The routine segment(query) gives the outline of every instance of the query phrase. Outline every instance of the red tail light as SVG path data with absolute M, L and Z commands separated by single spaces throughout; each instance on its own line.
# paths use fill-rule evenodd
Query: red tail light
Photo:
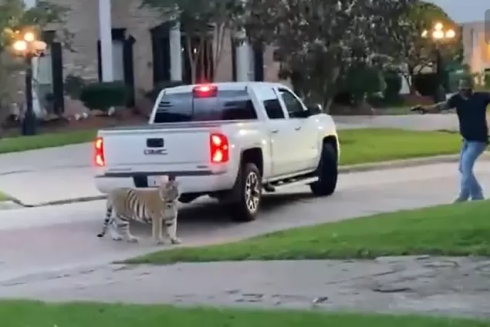
M 210 158 L 212 163 L 225 163 L 229 161 L 229 145 L 227 137 L 225 135 L 218 133 L 214 133 L 210 135 Z
M 97 137 L 94 143 L 94 162 L 97 167 L 104 167 L 105 165 L 104 151 L 103 138 L 101 137 Z

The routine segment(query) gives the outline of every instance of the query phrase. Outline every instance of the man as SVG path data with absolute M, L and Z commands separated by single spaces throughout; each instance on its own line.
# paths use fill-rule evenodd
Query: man
M 459 85 L 459 92 L 451 96 L 447 101 L 428 106 L 418 106 L 411 109 L 412 111 L 422 113 L 437 113 L 446 110 L 455 109 L 459 120 L 459 125 L 460 133 L 463 138 L 463 142 L 460 155 L 459 170 L 461 174 L 461 186 L 460 193 L 455 202 L 463 202 L 469 200 L 480 200 L 484 199 L 483 191 L 473 172 L 473 168 L 477 159 L 485 150 L 489 141 L 487 121 L 486 120 L 486 108 L 490 103 L 490 93 L 486 92 L 474 92 L 472 88 L 472 84 L 470 80 L 460 80 Z

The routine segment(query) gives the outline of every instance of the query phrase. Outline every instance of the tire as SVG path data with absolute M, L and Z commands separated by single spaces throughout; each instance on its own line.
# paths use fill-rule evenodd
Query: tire
M 313 194 L 317 196 L 328 196 L 332 195 L 335 191 L 337 185 L 338 173 L 338 161 L 337 154 L 335 149 L 332 145 L 328 144 L 324 144 L 323 147 L 319 164 L 317 171 L 318 181 L 310 184 L 310 188 Z
M 233 220 L 239 222 L 249 222 L 256 219 L 260 207 L 262 192 L 262 178 L 259 170 L 255 164 L 251 163 L 245 163 L 241 168 L 240 173 L 235 184 L 233 191 L 233 200 L 226 205 L 229 212 Z

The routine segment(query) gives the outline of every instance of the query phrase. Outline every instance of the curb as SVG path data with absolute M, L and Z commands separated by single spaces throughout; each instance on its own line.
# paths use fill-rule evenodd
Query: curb
M 105 195 L 99 195 L 95 196 L 91 196 L 76 198 L 61 200 L 51 201 L 38 204 L 34 205 L 34 207 L 54 206 L 59 205 L 69 204 L 76 203 L 88 202 L 107 199 L 106 198 L 108 197 Z
M 441 163 L 456 163 L 459 159 L 459 154 L 454 154 L 452 155 L 445 155 L 421 158 L 416 158 L 399 160 L 387 161 L 374 163 L 351 165 L 343 166 L 339 167 L 339 173 L 346 174 L 360 172 L 380 171 L 385 170 L 401 168 L 406 168 Z M 0 203 L 0 210 L 5 210 L 19 208 L 23 208 L 42 207 L 78 203 L 88 202 L 106 199 L 107 195 L 97 195 L 95 196 L 91 196 L 46 202 L 33 205 L 28 205 L 17 199 L 13 201 L 8 201 L 4 203 Z M 490 152 L 486 152 L 480 158 L 484 160 L 490 160 Z
M 39 207 L 54 206 L 68 204 L 79 203 L 88 202 L 107 199 L 107 195 L 98 195 L 96 196 L 91 196 L 83 197 L 68 199 L 60 200 L 45 202 L 34 205 L 24 205 L 24 207 Z
M 8 201 L 4 201 L 0 202 L 0 210 L 8 210 L 15 209 L 24 208 L 26 207 L 22 205 L 12 201 L 6 200 Z
M 11 201 L 0 202 L 0 210 L 5 210 L 23 208 L 30 208 L 43 207 L 60 205 L 78 203 L 88 202 L 106 199 L 107 195 L 98 195 L 96 196 L 92 196 L 60 200 L 45 202 L 37 204 L 26 204 L 19 200 L 12 197 L 9 197 L 13 200 Z
M 441 156 L 420 158 L 404 159 L 400 160 L 386 161 L 374 163 L 360 164 L 343 166 L 339 167 L 339 173 L 370 172 L 368 171 L 383 170 L 402 168 L 406 168 L 418 166 L 428 165 L 438 163 L 448 163 L 457 162 L 459 159 L 459 155 L 443 155 Z
M 459 161 L 459 154 L 453 154 L 451 155 L 445 155 L 428 157 L 407 159 L 389 161 L 385 161 L 376 163 L 361 164 L 344 166 L 339 167 L 339 173 L 343 173 L 366 172 L 380 170 L 385 170 L 401 168 L 405 168 L 428 165 L 432 164 L 441 163 L 454 163 Z M 490 160 L 490 152 L 485 152 L 480 158 L 480 160 Z

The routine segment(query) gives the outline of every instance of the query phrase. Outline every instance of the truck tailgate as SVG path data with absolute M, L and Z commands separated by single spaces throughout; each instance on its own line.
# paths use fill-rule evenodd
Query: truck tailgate
M 102 131 L 98 135 L 103 137 L 104 147 L 104 155 L 107 168 L 116 168 L 131 167 L 137 170 L 139 166 L 142 170 L 146 170 L 143 166 L 157 166 L 162 169 L 169 169 L 169 166 L 174 166 L 180 170 L 193 167 L 195 169 L 198 164 L 209 164 L 209 137 L 211 132 L 210 128 L 176 128 L 160 129 L 156 130 L 124 130 Z

